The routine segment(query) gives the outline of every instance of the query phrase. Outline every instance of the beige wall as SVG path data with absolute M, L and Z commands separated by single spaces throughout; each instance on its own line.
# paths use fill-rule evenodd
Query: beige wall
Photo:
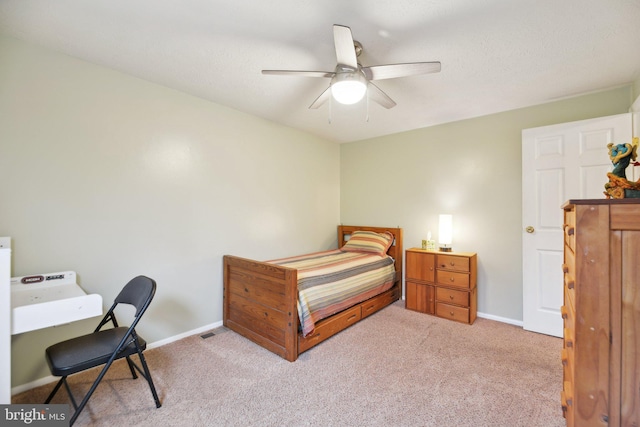
M 144 81 L 7 38 L 0 40 L 0 234 L 13 237 L 13 276 L 69 270 L 75 270 L 85 291 L 102 294 L 108 306 L 122 286 L 135 275 L 144 274 L 158 280 L 157 295 L 138 331 L 151 343 L 222 320 L 222 254 L 265 259 L 326 249 L 337 245 L 336 227 L 339 222 L 339 145 Z M 47 345 L 95 326 L 96 320 L 14 336 L 12 382 L 15 387 L 50 374 L 42 356 Z
M 451 213 L 454 217 L 454 250 L 478 252 L 478 310 L 487 315 L 520 322 L 522 318 L 522 246 L 521 133 L 522 129 L 628 112 L 631 100 L 631 90 L 630 86 L 610 91 L 453 123 L 341 145 L 341 221 L 346 224 L 359 223 L 404 227 L 405 248 L 419 246 L 429 230 L 437 237 L 438 213 Z

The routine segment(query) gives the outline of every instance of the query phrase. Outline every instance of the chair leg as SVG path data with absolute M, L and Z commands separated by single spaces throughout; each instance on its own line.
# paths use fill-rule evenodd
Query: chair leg
M 80 404 L 76 409 L 70 420 L 69 426 L 71 427 L 74 423 L 81 412 L 83 410 L 89 399 L 97 387 L 98 385 L 105 375 L 107 371 L 113 363 L 113 359 L 107 362 L 96 379 L 92 385 L 90 389 L 84 397 Z
M 136 372 L 134 368 L 134 365 L 132 361 L 128 355 L 126 358 L 126 360 L 132 375 L 133 379 L 137 379 L 138 377 Z
M 52 391 L 49 395 L 44 403 L 46 404 L 50 403 L 50 402 L 57 392 L 63 383 L 63 380 L 67 379 L 65 378 L 67 377 L 62 377 L 58 382 Z
M 77 410 L 78 406 L 72 393 L 67 381 L 66 380 L 66 376 L 63 380 L 63 382 L 67 391 L 69 397 L 72 403 L 75 410 Z
M 157 408 L 161 408 L 161 403 L 157 394 L 151 375 L 143 353 L 139 350 L 138 354 L 145 373 L 145 377 L 150 387 Z

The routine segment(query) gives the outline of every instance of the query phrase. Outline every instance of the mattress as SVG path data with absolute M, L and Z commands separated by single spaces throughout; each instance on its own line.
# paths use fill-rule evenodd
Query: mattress
M 392 257 L 366 253 L 346 252 L 337 249 L 304 255 L 268 261 L 268 262 L 297 270 L 298 286 L 298 314 L 303 335 L 307 336 L 313 332 L 318 321 L 377 295 L 391 288 L 395 279 L 395 270 L 394 261 Z

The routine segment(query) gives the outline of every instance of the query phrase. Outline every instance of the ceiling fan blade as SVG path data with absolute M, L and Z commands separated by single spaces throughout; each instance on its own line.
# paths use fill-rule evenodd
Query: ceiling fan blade
M 397 105 L 390 97 L 379 88 L 375 85 L 369 81 L 368 86 L 368 94 L 369 98 L 379 104 L 383 107 L 388 109 L 392 108 Z
M 334 35 L 334 41 L 336 52 L 337 62 L 339 66 L 343 65 L 351 68 L 355 70 L 358 68 L 357 57 L 355 49 L 354 42 L 350 28 L 345 26 L 337 25 L 333 25 Z
M 335 74 L 334 72 L 318 71 L 308 71 L 286 70 L 262 70 L 262 74 L 269 75 L 285 75 L 289 76 L 312 77 L 321 77 L 332 78 Z
M 326 103 L 331 97 L 331 86 L 329 86 L 309 107 L 309 109 L 317 109 Z
M 441 71 L 441 62 L 418 62 L 416 63 L 407 63 L 383 65 L 364 67 L 362 69 L 368 80 L 378 80 L 402 77 L 439 72 Z

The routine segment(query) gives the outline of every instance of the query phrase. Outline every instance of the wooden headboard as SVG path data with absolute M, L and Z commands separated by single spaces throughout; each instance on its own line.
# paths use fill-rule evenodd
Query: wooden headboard
M 346 236 L 350 236 L 354 231 L 371 231 L 379 233 L 388 232 L 394 236 L 394 241 L 386 253 L 395 260 L 396 278 L 396 282 L 402 282 L 403 264 L 403 239 L 402 228 L 396 227 L 397 228 L 357 226 L 350 226 L 340 225 L 338 228 L 338 246 L 341 247 L 345 244 L 347 240 Z

